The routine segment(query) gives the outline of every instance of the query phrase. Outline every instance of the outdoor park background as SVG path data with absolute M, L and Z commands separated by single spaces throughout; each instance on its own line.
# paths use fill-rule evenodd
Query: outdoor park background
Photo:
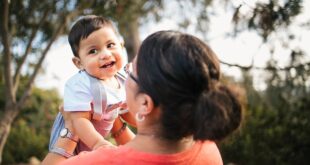
M 141 41 L 148 35 L 155 31 L 165 29 L 181 30 L 197 36 L 210 44 L 218 55 L 224 72 L 223 82 L 238 84 L 245 92 L 242 98 L 245 109 L 244 121 L 240 129 L 227 139 L 218 143 L 225 164 L 310 164 L 310 57 L 309 53 L 310 29 L 310 2 L 298 0 L 188 0 L 181 1 L 171 0 L 87 0 L 46 0 L 38 2 L 34 0 L 1 0 L 0 5 L 1 18 L 0 71 L 0 94 L 4 97 L 0 97 L 0 164 L 16 164 L 29 162 L 31 157 L 35 157 L 40 160 L 46 155 L 50 129 L 62 99 L 64 81 L 77 71 L 71 63 L 72 54 L 68 44 L 66 35 L 74 20 L 84 14 L 96 14 L 111 17 L 117 24 L 120 31 L 124 38 L 129 60 L 135 55 Z

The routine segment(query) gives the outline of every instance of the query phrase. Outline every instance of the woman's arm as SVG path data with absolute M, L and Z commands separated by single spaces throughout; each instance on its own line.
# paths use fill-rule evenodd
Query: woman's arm
M 55 145 L 58 149 L 62 149 L 67 153 L 73 155 L 73 153 L 76 147 L 77 143 L 67 138 L 58 138 L 58 139 Z M 53 152 L 49 152 L 42 162 L 42 165 L 52 165 L 57 164 L 67 159 L 67 158 L 59 154 Z

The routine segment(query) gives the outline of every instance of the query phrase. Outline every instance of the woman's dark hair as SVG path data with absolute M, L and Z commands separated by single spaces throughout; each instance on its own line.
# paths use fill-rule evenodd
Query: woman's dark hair
M 79 48 L 79 44 L 81 40 L 86 38 L 93 32 L 101 28 L 106 26 L 110 26 L 118 36 L 119 34 L 112 21 L 106 18 L 100 16 L 92 15 L 86 15 L 88 16 L 84 16 L 77 20 L 78 21 L 74 24 L 69 33 L 68 39 L 74 56 L 79 57 L 78 52 Z
M 138 74 L 140 92 L 146 93 L 153 99 L 155 106 L 161 107 L 161 136 L 171 140 L 178 140 L 189 135 L 193 135 L 195 140 L 220 140 L 237 128 L 240 124 L 241 120 L 241 105 L 234 93 L 227 87 L 219 82 L 220 74 L 220 69 L 219 62 L 214 52 L 201 40 L 191 35 L 173 31 L 160 31 L 151 35 L 144 40 L 140 48 L 137 59 L 137 76 Z

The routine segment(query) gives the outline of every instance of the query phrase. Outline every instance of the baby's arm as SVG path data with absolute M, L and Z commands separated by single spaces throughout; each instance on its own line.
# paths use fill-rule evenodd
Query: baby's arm
M 134 117 L 128 112 L 120 115 L 122 119 L 128 123 L 130 125 L 134 127 L 136 127 L 136 122 Z
M 101 134 L 97 132 L 90 120 L 91 119 L 91 115 L 90 112 L 84 112 L 78 111 L 80 112 L 70 112 L 70 118 L 71 116 L 73 126 L 75 130 L 76 134 L 82 142 L 86 144 L 87 146 L 93 150 L 94 150 L 100 146 L 114 147 L 113 144 L 104 139 L 104 138 Z
M 135 137 L 135 135 L 126 125 L 126 124 L 124 125 L 123 121 L 119 118 L 121 117 L 117 117 L 114 122 L 112 130 L 111 129 L 112 136 L 115 140 L 118 145 L 123 145 L 130 141 L 131 140 Z

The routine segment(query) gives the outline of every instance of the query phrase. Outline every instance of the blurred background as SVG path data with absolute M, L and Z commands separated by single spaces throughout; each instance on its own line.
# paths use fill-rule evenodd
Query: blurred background
M 310 1 L 293 0 L 145 0 L 29 0 L 1 0 L 0 5 L 0 28 L 1 32 L 0 57 L 1 66 L 0 71 L 0 134 L 0 164 L 39 164 L 47 153 L 50 130 L 55 116 L 62 101 L 64 82 L 77 71 L 70 60 L 73 56 L 67 40 L 67 34 L 75 20 L 84 14 L 94 14 L 108 17 L 114 20 L 125 42 L 128 61 L 131 61 L 137 52 L 142 40 L 148 35 L 159 30 L 178 30 L 195 35 L 210 45 L 218 55 L 223 73 L 222 82 L 239 85 L 245 110 L 244 120 L 239 130 L 227 138 L 217 143 L 220 149 L 225 164 L 279 164 L 283 165 L 290 164 L 310 164 L 310 53 L 309 45 L 310 39 Z

